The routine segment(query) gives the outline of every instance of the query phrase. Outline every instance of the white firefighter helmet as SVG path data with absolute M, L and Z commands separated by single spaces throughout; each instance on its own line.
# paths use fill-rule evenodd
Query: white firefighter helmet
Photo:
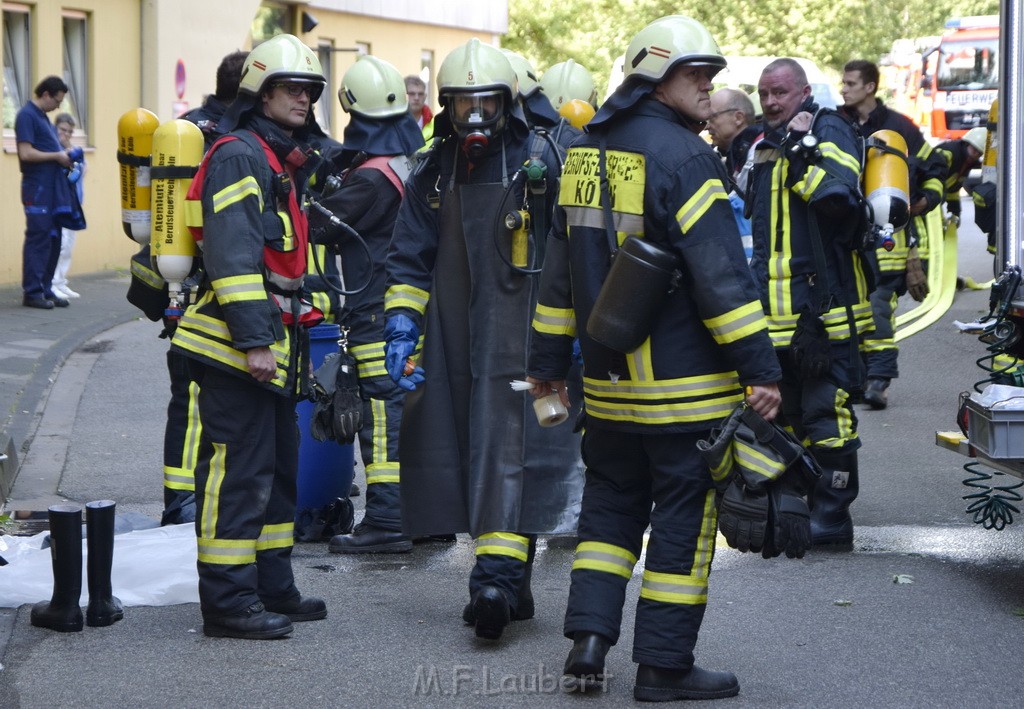
M 529 97 L 540 88 L 540 84 L 537 78 L 537 72 L 529 61 L 521 55 L 508 49 L 502 48 L 501 50 L 512 66 L 517 78 L 519 95 L 524 98 Z
M 248 55 L 243 66 L 238 92 L 257 96 L 274 82 L 305 83 L 313 85 L 310 97 L 311 102 L 316 103 L 326 84 L 321 65 L 315 53 L 295 36 L 288 34 L 277 35 L 255 47 Z
M 680 15 L 671 15 L 656 20 L 638 32 L 629 44 L 625 56 L 624 76 L 626 81 L 639 80 L 657 83 L 666 78 L 673 67 L 680 63 L 704 65 L 721 68 L 726 67 L 726 61 L 714 39 L 703 24 L 694 19 Z
M 474 159 L 484 153 L 490 140 L 504 128 L 507 115 L 512 111 L 518 90 L 517 77 L 512 65 L 501 50 L 483 43 L 475 38 L 453 50 L 443 61 L 437 75 L 438 99 L 468 155 Z
M 347 112 L 361 115 L 372 118 L 385 118 L 399 116 L 408 111 L 408 101 L 403 77 L 395 67 L 386 61 L 370 55 L 362 55 L 344 74 L 338 92 L 338 96 L 343 109 Z
M 981 155 L 985 154 L 987 139 L 987 129 L 983 127 L 975 127 L 968 131 L 962 138 L 966 142 L 976 149 Z
M 588 69 L 570 59 L 554 65 L 543 74 L 540 83 L 543 91 L 556 110 L 560 109 L 563 104 L 576 98 L 595 106 L 596 100 L 596 90 L 592 75 Z

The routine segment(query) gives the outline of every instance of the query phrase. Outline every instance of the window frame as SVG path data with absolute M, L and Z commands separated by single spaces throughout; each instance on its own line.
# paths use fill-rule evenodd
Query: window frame
M 5 104 L 2 127 L 4 150 L 16 150 L 14 135 L 14 117 L 32 96 L 32 83 L 33 7 L 25 4 L 4 2 L 0 4 L 3 15 L 3 68 L 4 100 L 6 104 L 9 96 L 12 104 L 10 116 Z M 9 20 L 10 15 L 23 16 L 22 24 L 24 31 L 20 33 L 19 43 L 25 45 L 14 54 L 16 42 L 12 41 L 11 29 L 16 25 Z M 22 66 L 17 65 L 16 59 L 21 59 Z M 11 126 L 6 125 L 9 117 Z
M 76 119 L 75 138 L 84 142 L 89 134 L 90 120 L 89 101 L 91 72 L 89 59 L 90 41 L 90 18 L 89 13 L 73 10 L 62 10 L 63 78 L 69 89 L 60 110 L 71 114 Z M 74 38 L 80 46 L 75 47 L 69 46 L 69 37 L 67 31 L 67 22 L 81 22 L 80 36 Z
M 316 49 L 316 53 L 321 65 L 323 74 L 326 81 L 325 88 L 315 107 L 317 122 L 327 135 L 332 135 L 331 128 L 333 121 L 334 100 L 333 85 L 333 64 L 334 44 L 333 40 L 319 40 Z

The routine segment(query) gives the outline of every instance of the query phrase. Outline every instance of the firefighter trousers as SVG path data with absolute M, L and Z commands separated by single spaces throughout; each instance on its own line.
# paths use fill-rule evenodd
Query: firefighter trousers
M 520 595 L 528 581 L 527 567 L 533 563 L 536 549 L 536 535 L 524 535 L 508 532 L 491 532 L 480 535 L 476 540 L 476 563 L 470 574 L 469 587 L 471 599 L 482 586 L 493 586 L 502 591 L 508 600 L 511 612 L 514 616 L 519 607 Z
M 405 392 L 385 375 L 360 380 L 360 387 L 363 404 L 363 426 L 358 435 L 361 457 L 364 465 L 367 485 L 364 521 L 376 527 L 391 531 L 401 531 L 401 516 L 399 491 L 400 471 L 398 452 L 398 438 Z
M 161 524 L 173 524 L 191 520 L 182 519 L 183 506 L 187 506 L 194 493 L 195 485 L 194 472 L 201 433 L 198 408 L 198 385 L 191 379 L 188 359 L 178 352 L 169 349 L 167 353 L 167 367 L 170 380 L 171 399 L 168 404 L 164 438 L 163 469 L 164 499 L 164 518 Z
M 241 377 L 192 362 L 199 379 L 199 409 L 203 426 L 195 475 L 197 504 L 196 519 L 200 605 L 204 615 L 237 614 L 259 600 L 275 604 L 298 596 L 291 565 L 295 513 L 299 439 L 294 398 L 264 389 Z
M 876 274 L 876 286 L 870 296 L 870 300 L 875 331 L 866 333 L 863 338 L 861 347 L 866 364 L 868 378 L 891 380 L 898 377 L 898 347 L 895 341 L 895 311 L 898 297 L 907 291 L 905 271 L 883 271 Z
M 642 550 L 644 531 L 650 527 L 634 633 L 633 662 L 682 671 L 693 666 L 693 651 L 705 611 L 709 575 L 715 544 L 717 513 L 711 473 L 697 451 L 696 442 L 708 433 L 636 434 L 590 428 L 583 435 L 583 458 L 587 467 L 575 559 L 572 566 L 570 591 L 564 626 L 565 637 L 573 638 L 577 632 L 599 633 L 614 644 L 618 641 L 626 588 Z

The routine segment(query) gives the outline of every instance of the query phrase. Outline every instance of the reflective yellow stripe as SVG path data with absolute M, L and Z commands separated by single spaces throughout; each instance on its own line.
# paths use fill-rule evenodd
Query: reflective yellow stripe
M 734 446 L 735 460 L 744 468 L 771 481 L 778 478 L 785 469 L 785 465 L 778 460 L 770 457 L 740 440 L 734 440 Z
M 635 350 L 627 355 L 627 365 L 631 380 L 636 383 L 649 382 L 654 382 L 652 351 L 649 337 Z
M 569 227 L 584 227 L 604 230 L 605 226 L 605 220 L 603 208 L 597 207 L 571 206 L 565 206 L 566 222 Z M 634 234 L 642 237 L 644 231 L 643 215 L 621 213 L 614 210 L 612 214 L 613 227 L 618 234 Z
M 767 324 L 760 301 L 752 301 L 752 302 L 716 317 L 704 320 L 704 324 L 719 344 L 727 344 L 767 329 Z
M 708 577 L 713 556 L 717 521 L 714 490 L 710 490 L 706 495 L 701 526 L 689 574 L 676 574 L 644 570 L 640 599 L 679 605 L 704 605 L 707 601 Z
M 366 466 L 366 479 L 367 485 L 379 483 L 400 483 L 400 464 L 396 462 L 383 462 L 381 463 L 376 463 Z
M 716 200 L 727 200 L 728 196 L 720 180 L 714 179 L 705 182 L 676 213 L 675 218 L 684 234 L 688 233 L 697 221 L 703 216 Z
M 818 145 L 823 158 L 831 159 L 850 170 L 858 176 L 861 174 L 861 167 L 858 158 L 841 150 L 835 143 L 828 142 L 824 142 Z
M 282 242 L 282 251 L 287 252 L 293 251 L 296 247 L 294 237 L 294 232 L 290 216 L 287 212 L 280 210 L 276 212 L 282 224 L 283 229 Z
M 570 308 L 555 308 L 538 303 L 536 307 L 532 325 L 533 330 L 546 334 L 572 337 L 576 337 L 576 322 L 574 310 Z
M 586 409 L 588 414 L 606 420 L 650 424 L 665 424 L 714 421 L 725 417 L 744 399 L 741 391 L 734 395 L 689 402 L 679 402 L 662 405 L 647 405 L 636 403 L 612 404 L 586 397 Z
M 804 200 L 808 200 L 813 193 L 820 185 L 827 174 L 825 170 L 817 166 L 811 165 L 807 171 L 803 179 L 799 180 L 792 188 L 793 192 L 801 196 Z
M 598 542 L 580 542 L 577 547 L 574 561 L 572 565 L 572 570 L 590 570 L 613 574 L 630 580 L 637 558 L 636 556 L 627 549 L 609 544 Z
M 194 491 L 194 474 L 193 470 L 169 466 L 163 466 L 164 487 L 170 489 L 186 491 Z
M 164 279 L 157 273 L 151 269 L 132 259 L 130 263 L 130 269 L 131 275 L 141 281 L 146 285 L 156 290 L 161 290 L 165 283 Z
M 476 541 L 476 556 L 486 554 L 512 557 L 523 562 L 527 561 L 529 549 L 529 539 L 521 535 L 505 532 L 493 532 L 480 535 Z
M 213 453 L 209 465 L 209 472 L 204 491 L 204 496 L 200 519 L 199 537 L 208 539 L 215 538 L 219 511 L 219 499 L 220 489 L 225 476 L 225 469 L 226 447 L 224 443 L 212 443 Z
M 213 334 L 217 337 L 223 338 L 230 336 L 225 332 L 221 334 L 207 332 L 212 328 L 200 325 L 193 319 L 189 322 L 181 320 L 172 340 L 177 346 L 244 372 L 249 372 L 246 354 L 227 344 L 191 331 L 207 331 L 206 334 Z M 277 362 L 277 371 L 271 385 L 282 387 L 287 383 L 287 365 L 288 350 L 282 348 L 278 342 L 270 346 Z
M 385 296 L 385 311 L 397 308 L 407 308 L 423 314 L 430 296 L 428 292 L 410 285 L 396 285 L 387 289 Z
M 189 471 L 193 478 L 194 487 L 194 471 L 197 461 L 202 428 L 199 412 L 198 403 L 199 386 L 194 382 L 190 382 L 188 389 L 188 405 L 184 445 L 182 453 L 182 466 Z
M 236 540 L 199 537 L 197 543 L 198 561 L 209 564 L 234 565 L 253 564 L 256 559 L 256 540 Z
M 671 379 L 647 381 L 639 381 L 619 380 L 616 384 L 610 381 L 584 377 L 584 389 L 586 394 L 609 399 L 650 399 L 658 401 L 676 397 L 693 397 L 730 391 L 740 387 L 737 372 L 720 373 Z
M 258 198 L 259 208 L 262 211 L 264 205 L 262 192 L 254 176 L 249 175 L 215 193 L 212 199 L 213 212 L 217 213 L 250 195 L 254 195 Z
M 281 523 L 263 526 L 261 533 L 255 544 L 256 551 L 263 551 L 274 549 L 287 548 L 293 546 L 294 540 L 294 522 Z
M 258 274 L 247 274 L 211 280 L 211 286 L 215 293 L 218 301 L 223 304 L 247 301 L 254 301 L 265 300 L 267 296 L 262 275 Z
M 349 352 L 357 361 L 366 360 L 383 359 L 385 355 L 385 342 L 381 341 L 366 344 L 349 346 Z

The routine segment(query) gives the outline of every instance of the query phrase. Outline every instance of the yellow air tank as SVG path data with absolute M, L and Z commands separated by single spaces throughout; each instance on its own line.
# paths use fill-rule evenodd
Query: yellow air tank
M 158 272 L 168 284 L 170 303 L 167 317 L 179 317 L 181 313 L 183 282 L 193 270 L 194 260 L 198 253 L 197 245 L 185 221 L 185 199 L 193 178 L 204 154 L 204 137 L 199 128 L 189 121 L 177 119 L 165 122 L 152 135 L 151 193 L 152 231 L 151 245 L 153 261 Z
M 880 233 L 882 246 L 893 244 L 892 234 L 906 226 L 909 220 L 909 174 L 907 158 L 908 150 L 905 140 L 893 130 L 878 130 L 869 137 L 864 174 L 864 193 L 872 211 L 874 225 Z
M 595 111 L 592 105 L 580 99 L 573 99 L 566 102 L 558 109 L 558 113 L 576 128 L 582 130 L 585 125 L 594 117 Z
M 153 113 L 141 107 L 124 113 L 118 120 L 118 144 L 117 159 L 119 163 L 122 223 L 125 234 L 138 243 L 144 245 L 150 242 L 150 177 L 149 172 L 153 133 L 159 127 L 159 118 Z

